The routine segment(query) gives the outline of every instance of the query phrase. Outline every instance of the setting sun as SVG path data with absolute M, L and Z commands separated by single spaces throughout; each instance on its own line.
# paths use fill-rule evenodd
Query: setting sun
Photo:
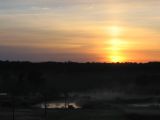
M 116 56 L 111 56 L 110 58 L 111 62 L 115 62 L 113 63 L 120 62 L 124 62 L 124 58 L 122 56 L 114 55 Z
M 122 50 L 125 46 L 125 44 L 124 40 L 120 39 L 119 36 L 120 36 L 124 33 L 122 33 L 123 28 L 118 26 L 112 26 L 108 28 L 108 33 L 110 37 L 109 43 L 109 47 L 108 52 L 109 50 L 108 54 L 109 52 L 109 57 L 108 57 L 110 62 L 124 62 L 124 58 Z

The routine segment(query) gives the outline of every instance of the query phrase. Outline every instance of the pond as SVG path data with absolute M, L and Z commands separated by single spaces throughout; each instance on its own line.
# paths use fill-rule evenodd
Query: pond
M 65 102 L 55 101 L 53 102 L 48 102 L 46 105 L 47 108 L 50 109 L 62 109 L 67 108 L 74 109 L 78 109 L 82 107 L 75 102 L 71 102 L 66 104 Z M 45 104 L 43 103 L 39 104 L 38 103 L 37 107 L 44 108 L 45 108 Z

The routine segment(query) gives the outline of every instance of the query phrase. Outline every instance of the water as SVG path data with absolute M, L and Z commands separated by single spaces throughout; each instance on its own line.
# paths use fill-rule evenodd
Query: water
M 82 107 L 81 106 L 74 102 L 71 102 L 67 104 L 67 107 L 66 104 L 63 102 L 48 102 L 46 106 L 48 107 L 46 108 L 53 109 L 64 109 L 66 105 L 66 108 L 78 109 Z M 42 103 L 38 105 L 38 107 L 43 108 L 45 108 L 45 104 L 43 103 Z
M 146 104 L 133 104 L 129 106 L 136 107 L 147 107 L 145 108 L 150 107 L 160 107 L 160 104 L 158 103 L 150 103 Z

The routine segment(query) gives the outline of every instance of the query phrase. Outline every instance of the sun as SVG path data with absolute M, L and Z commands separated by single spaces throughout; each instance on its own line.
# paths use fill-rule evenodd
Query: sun
M 108 54 L 109 56 L 108 57 L 110 62 L 115 62 L 113 63 L 120 62 L 124 62 L 125 60 L 124 53 L 123 55 L 123 50 L 126 46 L 124 45 L 126 44 L 124 40 L 119 37 L 123 34 L 122 31 L 123 31 L 122 27 L 116 26 L 111 26 L 109 27 L 108 28 L 108 34 L 110 37 L 109 41 L 108 39 L 107 42 L 108 43 L 109 43 L 107 47 L 109 49 L 107 49 L 109 54 Z
M 119 55 L 115 55 L 114 57 L 114 55 L 110 57 L 110 61 L 114 63 L 120 62 L 124 62 L 124 58 L 123 57 Z

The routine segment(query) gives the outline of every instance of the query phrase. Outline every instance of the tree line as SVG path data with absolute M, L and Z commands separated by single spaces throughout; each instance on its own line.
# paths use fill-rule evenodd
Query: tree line
M 160 82 L 160 62 L 140 63 L 86 63 L 64 62 L 44 62 L 40 63 L 22 62 L 18 62 L 0 61 L 0 91 L 5 92 L 12 94 L 19 95 L 28 95 L 39 94 L 43 95 L 46 94 L 49 96 L 55 96 L 53 97 L 59 96 L 63 94 L 66 95 L 71 92 L 84 92 L 89 90 L 102 89 L 116 91 L 120 91 L 125 93 L 134 94 L 160 94 L 160 87 L 159 89 Z

